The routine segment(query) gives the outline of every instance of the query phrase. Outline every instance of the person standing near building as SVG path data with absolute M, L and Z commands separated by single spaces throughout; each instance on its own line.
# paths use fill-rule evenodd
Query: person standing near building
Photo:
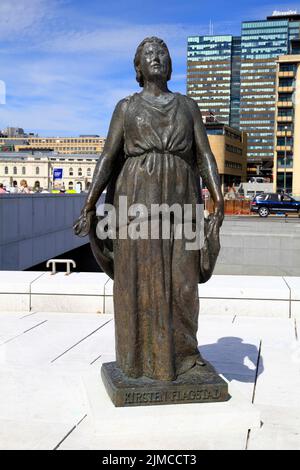
M 13 183 L 12 187 L 10 189 L 10 193 L 13 193 L 14 194 L 19 192 L 17 181 L 14 180 Z
M 30 193 L 30 190 L 28 186 L 27 181 L 23 179 L 22 181 L 21 179 L 20 186 L 20 192 L 23 193 Z
M 6 194 L 6 190 L 4 188 L 3 183 L 0 183 L 0 194 Z

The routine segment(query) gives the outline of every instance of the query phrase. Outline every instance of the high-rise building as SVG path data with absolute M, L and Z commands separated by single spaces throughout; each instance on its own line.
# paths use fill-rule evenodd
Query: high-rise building
M 2 136 L 18 138 L 16 137 L 24 137 L 28 135 L 25 133 L 23 128 L 13 127 L 6 127 L 6 128 L 2 130 L 2 133 L 0 130 L 0 135 Z
M 240 128 L 248 133 L 248 173 L 250 168 L 256 173 L 260 172 L 268 177 L 272 175 L 274 147 L 276 61 L 279 55 L 294 54 L 300 53 L 300 15 L 295 12 L 275 12 L 265 20 L 242 22 L 242 37 L 224 36 L 194 36 L 188 38 L 187 83 L 187 93 L 198 102 L 200 109 L 204 111 L 212 110 L 219 120 L 236 128 Z
M 234 127 L 239 127 L 239 103 L 240 85 L 239 87 L 241 38 L 225 35 L 223 36 L 194 36 L 188 38 L 187 88 L 187 92 L 199 105 L 202 112 L 213 112 L 217 120 Z
M 290 55 L 279 57 L 277 63 L 276 86 L 275 139 L 274 158 L 274 191 L 281 190 L 287 192 L 291 192 L 296 196 L 300 196 L 300 54 L 298 55 Z
M 275 14 L 261 21 L 242 22 L 242 31 L 241 71 L 240 122 L 240 127 L 248 132 L 248 162 L 258 166 L 263 173 L 271 174 L 273 164 L 274 146 L 275 102 L 276 62 L 278 56 L 292 53 L 292 40 L 300 36 L 300 15 L 293 14 L 289 15 Z

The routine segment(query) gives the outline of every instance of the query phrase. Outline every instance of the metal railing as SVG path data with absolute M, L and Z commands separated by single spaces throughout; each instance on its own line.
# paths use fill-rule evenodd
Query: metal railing
M 68 259 L 51 259 L 47 261 L 46 266 L 48 268 L 49 268 L 51 263 L 52 265 L 52 270 L 51 274 L 53 275 L 56 274 L 56 264 L 60 264 L 65 263 L 67 267 L 67 269 L 65 275 L 67 275 L 71 274 L 71 264 L 73 268 L 76 268 L 76 264 L 74 260 Z

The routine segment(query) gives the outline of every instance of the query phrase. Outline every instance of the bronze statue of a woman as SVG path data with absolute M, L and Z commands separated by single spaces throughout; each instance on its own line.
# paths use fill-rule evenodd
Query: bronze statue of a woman
M 224 208 L 216 162 L 211 150 L 198 106 L 190 97 L 169 91 L 167 84 L 172 72 L 171 60 L 167 46 L 160 38 L 152 37 L 143 40 L 137 49 L 134 61 L 137 80 L 143 90 L 119 101 L 114 111 L 103 153 L 97 164 L 87 198 L 80 217 L 74 226 L 75 234 L 83 236 L 90 235 L 92 249 L 102 269 L 114 279 L 114 301 L 116 348 L 116 360 L 106 372 L 106 381 L 111 379 L 110 387 L 123 387 L 127 394 L 123 401 L 112 398 L 116 405 L 168 403 L 171 396 L 165 386 L 193 382 L 193 386 L 211 382 L 206 378 L 214 372 L 210 365 L 204 362 L 198 351 L 196 335 L 199 309 L 198 292 L 198 282 L 205 282 L 211 275 L 219 250 L 219 231 L 224 215 Z M 193 207 L 201 202 L 199 176 L 208 189 L 214 202 L 214 214 L 205 222 L 205 242 L 200 251 L 187 250 L 184 238 L 176 240 L 172 226 L 169 239 L 158 238 L 154 239 L 121 239 L 117 237 L 109 243 L 97 240 L 95 228 L 97 220 L 95 216 L 95 206 L 102 192 L 107 188 L 107 200 L 118 208 L 119 196 L 126 196 L 128 205 L 142 204 L 148 208 L 153 204 L 189 204 Z M 128 385 L 131 391 L 147 384 L 147 394 L 154 390 L 158 393 L 157 384 L 162 384 L 165 395 L 146 396 L 145 387 L 143 399 L 128 398 Z M 206 401 L 199 391 L 197 400 L 193 394 L 178 396 L 175 402 Z M 226 394 L 208 391 L 209 399 L 224 400 Z

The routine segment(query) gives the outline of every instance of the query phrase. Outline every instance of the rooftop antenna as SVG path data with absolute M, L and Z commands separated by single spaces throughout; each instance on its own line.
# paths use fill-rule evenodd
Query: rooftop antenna
M 210 19 L 209 26 L 209 35 L 213 35 L 213 24 L 211 20 Z

